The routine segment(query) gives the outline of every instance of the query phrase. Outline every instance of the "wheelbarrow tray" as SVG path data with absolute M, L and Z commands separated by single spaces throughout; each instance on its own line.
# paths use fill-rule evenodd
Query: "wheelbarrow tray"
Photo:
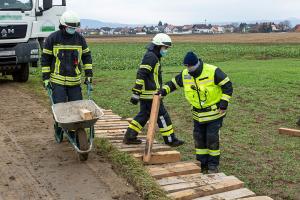
M 104 114 L 101 109 L 97 106 L 95 102 L 91 100 L 77 100 L 79 101 L 74 101 L 70 102 L 54 104 L 52 106 L 52 110 L 54 117 L 55 121 L 57 122 L 59 126 L 67 130 L 75 130 L 81 128 L 89 128 L 95 124 L 97 120 L 103 116 Z M 83 120 L 80 115 L 80 109 L 86 109 L 92 112 L 93 118 L 94 119 L 88 120 Z

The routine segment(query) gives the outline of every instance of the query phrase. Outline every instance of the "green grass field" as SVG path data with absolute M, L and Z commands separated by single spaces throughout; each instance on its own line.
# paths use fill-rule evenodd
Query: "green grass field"
M 204 61 L 218 66 L 229 75 L 234 85 L 234 93 L 224 125 L 221 131 L 221 148 L 222 152 L 221 165 L 221 170 L 228 175 L 234 175 L 244 181 L 248 187 L 259 195 L 268 195 L 276 199 L 297 199 L 300 195 L 300 138 L 279 135 L 277 128 L 282 127 L 296 128 L 296 121 L 300 114 L 300 47 L 295 45 L 281 45 L 207 44 L 182 44 L 177 44 L 171 49 L 167 58 L 162 61 L 164 81 L 169 80 L 183 69 L 180 65 L 185 53 L 189 50 L 193 50 L 203 57 Z M 136 70 L 144 51 L 145 44 L 90 44 L 94 60 L 94 99 L 100 106 L 113 111 L 124 117 L 133 117 L 138 111 L 138 107 L 130 104 L 131 89 L 135 81 Z M 193 154 L 194 150 L 192 135 L 192 117 L 189 106 L 183 96 L 182 90 L 166 96 L 164 102 L 171 116 L 178 137 L 186 139 L 186 145 L 177 149 L 182 152 L 183 160 L 191 160 L 195 159 Z M 36 72 L 30 81 L 37 83 L 38 72 Z M 160 135 L 156 138 L 161 140 Z

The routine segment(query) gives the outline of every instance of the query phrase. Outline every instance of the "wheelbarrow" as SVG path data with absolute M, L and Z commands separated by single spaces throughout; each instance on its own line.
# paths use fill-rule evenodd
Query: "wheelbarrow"
M 92 87 L 90 83 L 87 83 L 87 88 L 88 100 L 81 100 L 54 104 L 51 87 L 47 87 L 48 95 L 52 104 L 52 111 L 55 121 L 54 126 L 55 134 L 54 132 L 55 139 L 57 143 L 62 143 L 65 135 L 69 142 L 73 146 L 78 155 L 80 161 L 87 161 L 89 153 L 93 149 L 94 131 L 94 125 L 98 119 L 102 117 L 104 114 L 102 111 L 91 98 Z M 92 112 L 93 119 L 83 120 L 80 115 L 80 109 L 86 109 Z

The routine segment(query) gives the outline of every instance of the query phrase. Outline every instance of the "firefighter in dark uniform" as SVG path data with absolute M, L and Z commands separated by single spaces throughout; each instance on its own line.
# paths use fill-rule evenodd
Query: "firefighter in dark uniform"
M 171 81 L 167 82 L 159 92 L 163 97 L 181 87 L 184 88 L 185 97 L 192 107 L 192 111 L 194 123 L 194 130 L 193 134 L 196 151 L 196 159 L 201 162 L 201 169 L 202 173 L 217 173 L 218 169 L 220 156 L 219 141 L 219 131 L 222 126 L 222 121 L 226 114 L 227 107 L 233 92 L 232 83 L 226 74 L 218 67 L 204 63 L 198 58 L 196 54 L 192 52 L 188 52 L 184 59 L 184 64 L 187 68 L 185 69 Z
M 160 62 L 162 57 L 164 57 L 167 53 L 167 49 L 172 46 L 172 42 L 170 37 L 166 34 L 160 33 L 154 37 L 152 41 L 149 45 L 147 51 L 144 56 L 137 72 L 137 75 L 135 85 L 132 89 L 133 94 L 130 101 L 136 105 L 140 101 L 140 111 L 137 115 L 131 122 L 128 128 L 123 141 L 126 144 L 140 144 L 142 141 L 136 137 L 145 125 L 149 119 L 150 115 L 153 96 L 155 94 L 161 89 L 162 85 L 162 79 L 161 66 Z M 173 147 L 182 145 L 184 142 L 178 139 L 175 135 L 172 123 L 169 115 L 162 102 L 161 102 L 157 121 L 159 128 L 161 134 L 162 134 L 165 144 Z
M 43 79 L 45 87 L 51 86 L 53 93 L 53 97 L 54 103 L 58 103 L 71 101 L 82 100 L 81 83 L 81 74 L 83 69 L 85 73 L 85 83 L 92 81 L 93 72 L 92 71 L 92 59 L 90 51 L 83 36 L 76 32 L 76 29 L 80 27 L 80 20 L 76 13 L 67 10 L 62 16 L 60 20 L 60 30 L 53 33 L 46 39 L 43 50 L 41 62 L 42 68 Z M 82 61 L 83 66 L 80 65 Z

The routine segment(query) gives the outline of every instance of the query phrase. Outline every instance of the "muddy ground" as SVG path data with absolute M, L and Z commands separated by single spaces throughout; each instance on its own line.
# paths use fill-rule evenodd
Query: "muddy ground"
M 91 153 L 88 161 L 84 163 L 79 161 L 76 154 L 67 141 L 62 144 L 57 144 L 54 139 L 53 132 L 53 122 L 52 115 L 48 108 L 34 96 L 25 91 L 16 83 L 1 80 L 0 83 L 0 190 L 0 199 L 24 200 L 29 199 L 48 199 L 81 200 L 91 200 L 96 199 L 107 200 L 111 199 L 132 200 L 140 199 L 133 188 L 123 179 L 117 176 L 112 169 L 111 165 L 101 157 L 94 152 Z

